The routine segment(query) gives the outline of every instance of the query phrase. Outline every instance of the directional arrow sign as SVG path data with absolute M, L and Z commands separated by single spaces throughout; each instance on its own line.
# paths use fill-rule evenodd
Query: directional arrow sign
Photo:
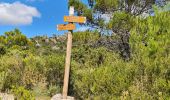
M 86 17 L 76 16 L 64 16 L 64 21 L 67 22 L 72 22 L 81 23 L 85 23 L 86 21 Z
M 72 30 L 76 29 L 76 28 L 75 24 L 59 24 L 61 25 L 57 25 L 57 30 Z

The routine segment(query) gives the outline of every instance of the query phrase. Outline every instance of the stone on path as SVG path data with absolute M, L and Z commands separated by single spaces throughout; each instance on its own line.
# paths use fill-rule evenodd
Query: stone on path
M 62 95 L 61 94 L 57 94 L 55 95 L 50 99 L 53 100 L 74 100 L 74 97 L 72 97 L 68 96 L 67 99 L 62 99 Z
M 14 96 L 11 94 L 4 93 L 0 93 L 0 100 L 14 100 Z

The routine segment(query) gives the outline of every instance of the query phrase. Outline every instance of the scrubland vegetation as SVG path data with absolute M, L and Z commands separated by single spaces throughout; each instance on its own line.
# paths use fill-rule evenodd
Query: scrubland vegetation
M 114 13 L 114 16 L 104 28 L 108 28 L 109 30 L 116 29 L 120 30 L 114 30 L 120 33 L 118 34 L 103 34 L 97 30 L 89 30 L 82 32 L 73 32 L 73 44 L 72 51 L 71 68 L 69 88 L 69 95 L 73 96 L 78 100 L 170 100 L 170 11 L 160 11 L 161 8 L 155 7 L 154 16 L 149 16 L 145 18 L 133 15 L 123 11 Z M 41 95 L 53 96 L 54 94 L 62 92 L 66 45 L 66 35 L 49 37 L 43 36 L 39 36 L 31 38 L 28 38 L 16 28 L 15 30 L 7 32 L 0 36 L 0 89 L 1 91 L 15 94 L 18 100 L 34 100 L 36 96 L 43 96 Z

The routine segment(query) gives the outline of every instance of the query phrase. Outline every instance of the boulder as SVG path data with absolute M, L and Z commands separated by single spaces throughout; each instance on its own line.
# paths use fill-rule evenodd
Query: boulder
M 55 95 L 50 99 L 53 100 L 74 100 L 74 97 L 72 97 L 68 96 L 67 99 L 63 99 L 62 95 L 61 94 L 57 94 Z
M 0 100 L 14 100 L 14 96 L 10 94 L 4 93 L 0 93 Z

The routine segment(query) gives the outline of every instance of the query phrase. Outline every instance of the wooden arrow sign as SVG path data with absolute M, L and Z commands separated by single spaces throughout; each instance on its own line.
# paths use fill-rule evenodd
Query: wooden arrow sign
M 76 16 L 64 16 L 64 21 L 67 22 L 72 22 L 81 23 L 85 23 L 86 21 L 86 17 Z
M 75 24 L 59 24 L 61 25 L 57 25 L 57 30 L 75 30 L 76 28 Z

